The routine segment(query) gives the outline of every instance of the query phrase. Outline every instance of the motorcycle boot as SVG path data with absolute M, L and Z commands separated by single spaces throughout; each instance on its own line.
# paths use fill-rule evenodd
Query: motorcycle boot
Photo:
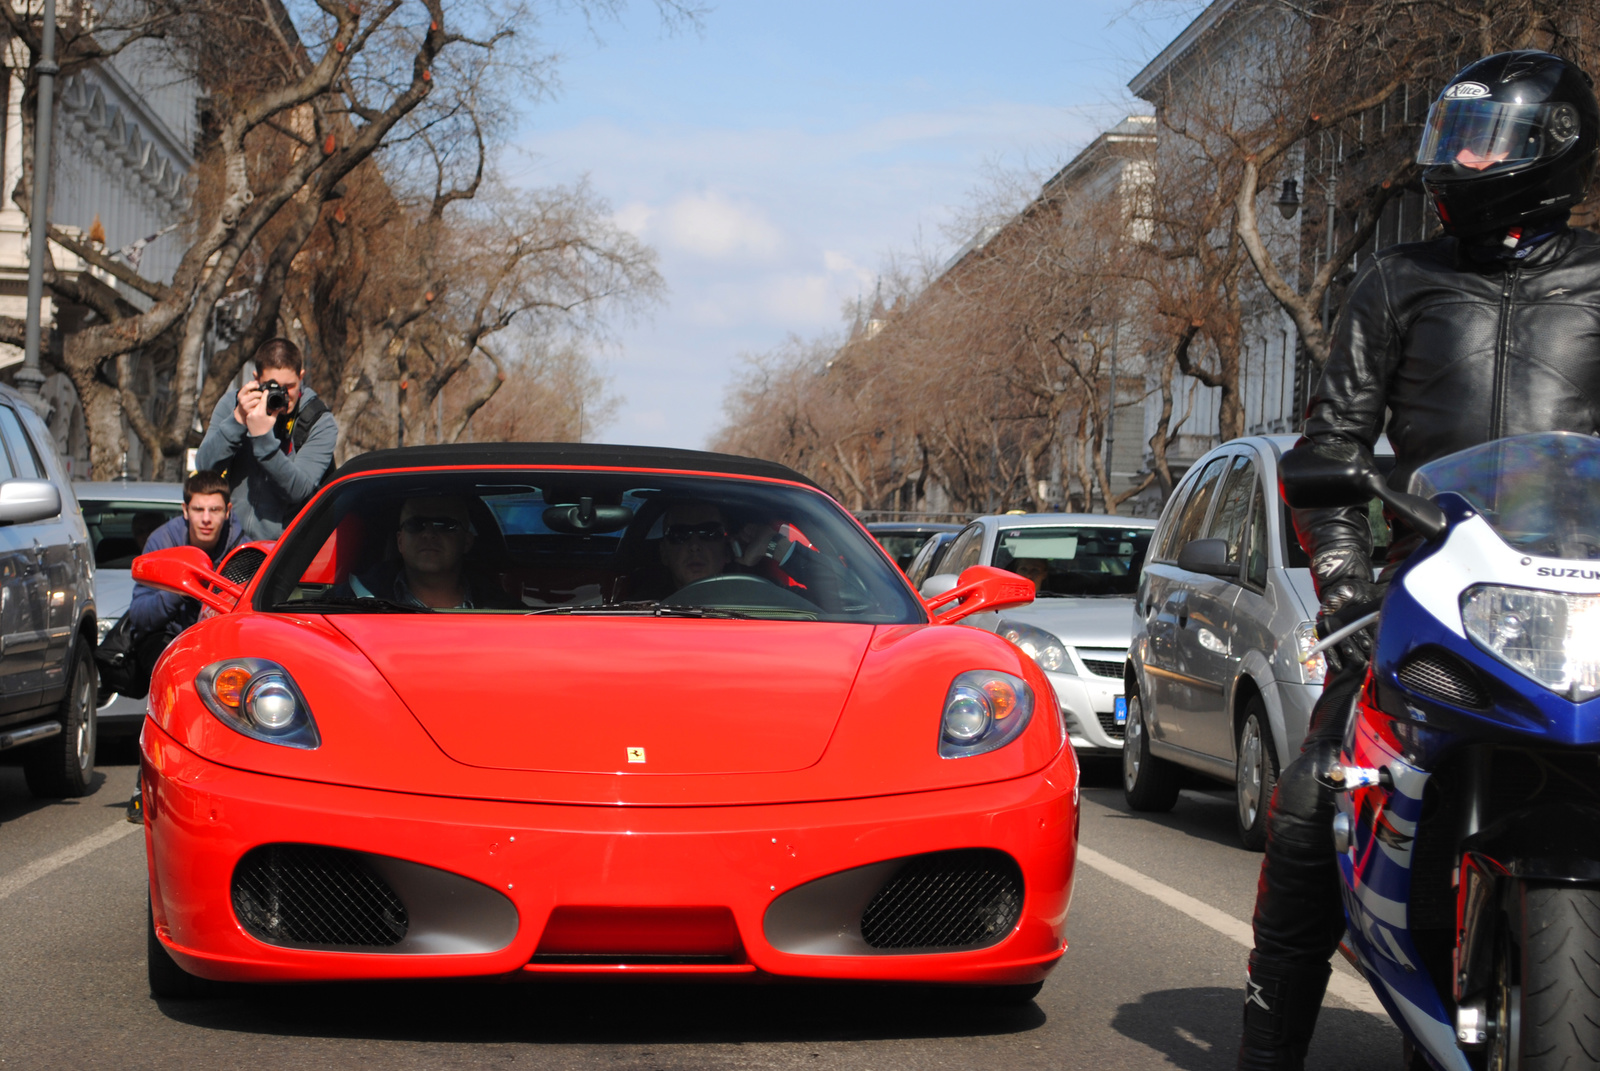
M 1329 961 L 1346 929 L 1332 831 L 1336 792 L 1329 774 L 1339 762 L 1344 727 L 1365 673 L 1365 665 L 1351 665 L 1328 682 L 1313 712 L 1303 752 L 1284 769 L 1269 804 L 1267 838 L 1253 922 L 1255 947 L 1251 954 L 1238 1067 L 1242 1069 L 1297 1069 L 1302 1066 L 1331 969 Z
M 1249 962 L 1243 1017 L 1243 1034 L 1237 1066 L 1240 1071 L 1302 1071 L 1331 970 L 1327 962 L 1316 964 L 1293 964 L 1252 953 Z

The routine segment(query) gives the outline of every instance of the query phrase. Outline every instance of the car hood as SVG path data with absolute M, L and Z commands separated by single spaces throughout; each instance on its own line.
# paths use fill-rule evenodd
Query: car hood
M 1038 627 L 1050 632 L 1069 645 L 1096 648 L 1126 649 L 1130 643 L 1135 623 L 1134 598 L 1130 596 L 1110 598 L 1049 598 L 1037 600 L 1029 606 L 1002 611 L 1002 617 Z
M 126 612 L 130 603 L 133 584 L 130 570 L 102 569 L 96 569 L 94 583 L 96 610 L 97 616 L 102 619 L 118 618 Z
M 498 615 L 441 621 L 419 616 L 339 615 L 328 620 L 370 659 L 442 750 L 458 763 L 492 769 L 576 773 L 669 774 L 771 773 L 802 769 L 818 762 L 833 733 L 873 634 L 872 626 L 822 623 L 587 617 L 510 617 Z

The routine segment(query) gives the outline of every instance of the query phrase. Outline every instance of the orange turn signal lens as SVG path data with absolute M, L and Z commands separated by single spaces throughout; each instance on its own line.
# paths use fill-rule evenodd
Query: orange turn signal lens
M 237 709 L 240 705 L 244 690 L 252 676 L 251 672 L 243 667 L 230 666 L 217 673 L 213 683 L 213 691 L 219 701 L 231 708 Z
M 1018 699 L 1014 689 L 1008 682 L 998 679 L 990 679 L 982 684 L 981 689 L 991 704 L 993 718 L 997 721 L 1002 721 L 1015 712 L 1018 704 Z

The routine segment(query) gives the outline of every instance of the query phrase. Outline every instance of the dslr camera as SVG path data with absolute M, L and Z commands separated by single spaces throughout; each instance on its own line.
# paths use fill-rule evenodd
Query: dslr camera
M 281 386 L 273 379 L 260 385 L 266 396 L 265 409 L 268 414 L 274 414 L 286 412 L 290 409 L 290 401 L 286 389 Z

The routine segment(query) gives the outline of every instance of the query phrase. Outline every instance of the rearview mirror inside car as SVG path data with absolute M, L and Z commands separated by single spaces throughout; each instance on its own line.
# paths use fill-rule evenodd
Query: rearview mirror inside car
M 1229 548 L 1226 540 L 1214 538 L 1191 540 L 1181 548 L 1177 562 L 1178 569 L 1207 575 L 1231 578 L 1238 578 L 1240 570 L 1240 562 L 1228 562 Z
M 0 524 L 29 523 L 57 516 L 61 511 L 60 492 L 50 480 L 16 478 L 0 482 Z
M 940 595 L 925 600 L 937 624 L 953 623 L 975 614 L 1029 604 L 1035 600 L 1035 588 L 1033 582 L 1014 573 L 991 566 L 975 565 L 963 570 L 954 586 Z M 953 603 L 959 604 L 938 612 Z M 949 574 L 939 574 L 931 580 Z
M 213 569 L 209 556 L 198 547 L 186 545 L 146 553 L 134 558 L 131 570 L 133 579 L 148 586 L 192 597 L 219 613 L 232 612 L 244 590 L 241 586 L 225 579 Z

